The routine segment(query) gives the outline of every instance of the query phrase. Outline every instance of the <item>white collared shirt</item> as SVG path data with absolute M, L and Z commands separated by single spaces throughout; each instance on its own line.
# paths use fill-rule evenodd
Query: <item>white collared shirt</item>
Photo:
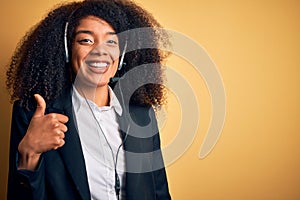
M 92 200 L 116 200 L 115 185 L 115 162 L 118 149 L 122 142 L 117 121 L 116 114 L 121 115 L 122 113 L 122 108 L 112 89 L 109 87 L 110 102 L 109 106 L 98 107 L 95 103 L 82 97 L 78 92 L 74 86 L 73 88 L 72 97 L 73 107 L 82 148 L 87 171 L 88 181 Z M 121 146 L 117 159 L 117 171 L 120 178 L 121 188 L 120 195 L 120 199 L 125 199 L 125 152 Z M 95 117 L 99 123 L 99 126 L 95 119 Z M 111 146 L 113 153 L 111 151 L 109 145 Z M 86 105 L 88 101 L 90 106 Z M 105 139 L 104 134 L 108 140 Z

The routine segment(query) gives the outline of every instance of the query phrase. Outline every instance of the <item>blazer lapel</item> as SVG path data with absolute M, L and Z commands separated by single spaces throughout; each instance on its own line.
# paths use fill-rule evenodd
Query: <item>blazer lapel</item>
M 65 163 L 65 165 L 69 172 L 82 198 L 82 199 L 91 200 L 90 193 L 88 183 L 84 158 L 82 150 L 79 136 L 76 128 L 76 124 L 73 113 L 72 108 L 71 91 L 65 95 L 61 98 L 53 103 L 52 111 L 59 112 L 68 116 L 69 120 L 66 125 L 68 127 L 68 131 L 65 134 L 65 142 L 64 146 L 58 149 Z

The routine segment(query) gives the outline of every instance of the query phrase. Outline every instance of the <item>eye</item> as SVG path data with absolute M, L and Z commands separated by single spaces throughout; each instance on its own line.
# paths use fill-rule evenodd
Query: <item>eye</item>
M 85 38 L 86 39 L 81 39 L 77 41 L 81 44 L 93 44 L 94 43 L 91 39 Z
M 106 43 L 112 45 L 117 46 L 118 44 L 119 43 L 115 40 L 111 39 L 109 41 L 108 39 Z

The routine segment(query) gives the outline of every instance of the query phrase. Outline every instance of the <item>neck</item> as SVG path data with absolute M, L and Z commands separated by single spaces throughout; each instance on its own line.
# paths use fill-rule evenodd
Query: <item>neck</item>
M 110 97 L 109 92 L 108 85 L 106 85 L 94 88 L 95 87 L 85 87 L 81 85 L 80 86 L 80 87 L 75 85 L 76 88 L 80 95 L 95 103 L 98 107 L 107 106 L 108 106 L 110 101 Z

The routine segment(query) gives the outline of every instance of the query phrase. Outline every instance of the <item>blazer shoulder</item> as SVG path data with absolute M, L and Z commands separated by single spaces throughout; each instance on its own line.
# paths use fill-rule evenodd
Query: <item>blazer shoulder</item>
M 149 124 L 154 118 L 156 122 L 155 113 L 155 112 L 152 106 L 139 105 L 135 104 L 130 104 L 129 108 L 129 112 L 130 116 L 134 122 L 141 126 L 145 126 Z
M 14 101 L 13 105 L 12 114 L 13 120 L 16 119 L 21 118 L 26 121 L 31 119 L 32 116 L 35 110 L 34 110 L 30 107 L 34 106 L 32 105 L 31 104 L 29 108 L 27 108 L 21 105 L 20 100 L 15 100 L 17 101 Z

